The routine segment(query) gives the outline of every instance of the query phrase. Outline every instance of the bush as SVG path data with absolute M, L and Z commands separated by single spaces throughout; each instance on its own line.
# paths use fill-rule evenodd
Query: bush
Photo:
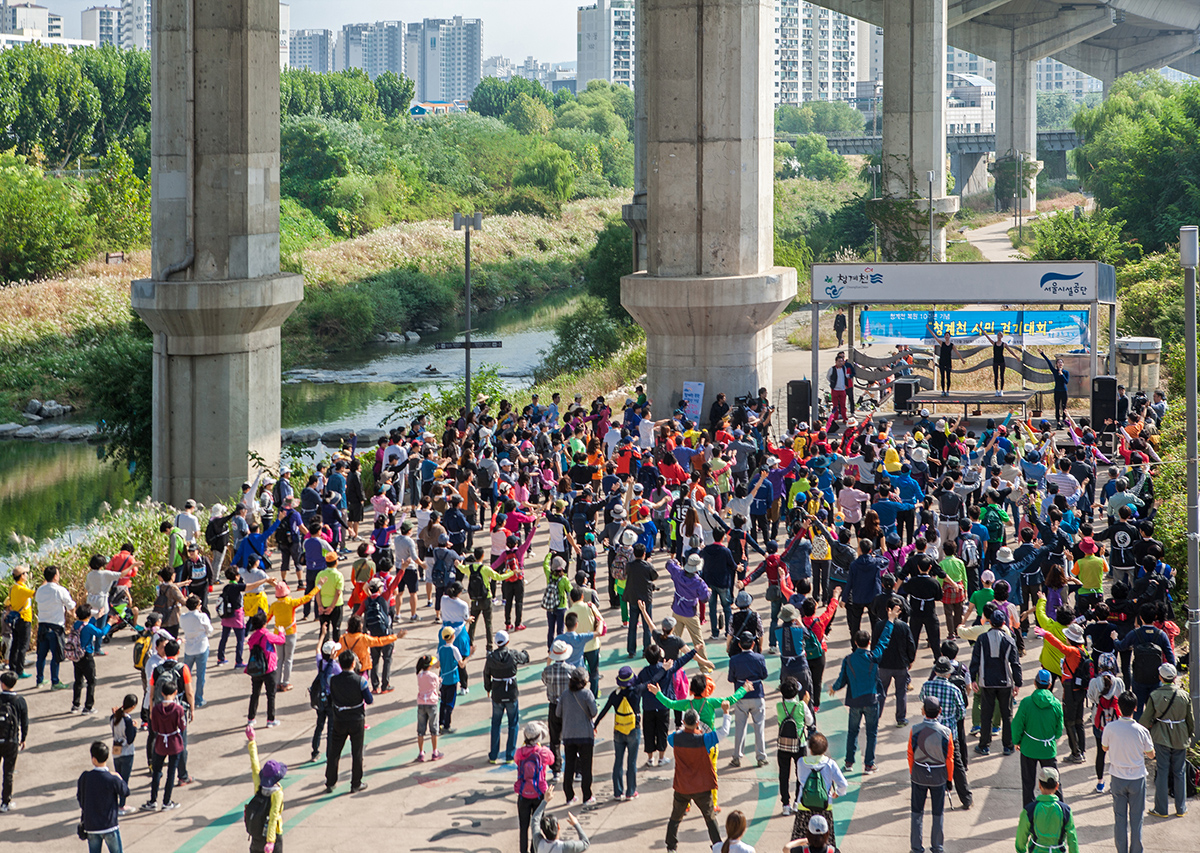
M 135 172 L 133 159 L 117 143 L 113 143 L 108 154 L 100 163 L 101 173 L 87 181 L 88 199 L 86 209 L 96 220 L 98 247 L 105 250 L 114 249 L 128 251 L 149 246 L 151 229 L 149 180 L 143 180 Z
M 542 352 L 543 360 L 535 372 L 535 377 L 540 381 L 547 377 L 581 371 L 600 363 L 619 350 L 625 339 L 623 326 L 611 315 L 605 302 L 592 296 L 584 296 L 574 311 L 557 319 L 554 326 L 555 338 L 550 350 Z
M 549 195 L 563 201 L 570 199 L 577 168 L 570 154 L 557 146 L 548 143 L 532 160 L 522 163 L 518 168 L 513 180 L 513 187 L 529 186 L 539 188 Z
M 294 199 L 289 197 L 283 197 L 280 203 L 280 263 L 283 270 L 303 274 L 302 253 L 307 249 L 318 249 L 335 241 L 334 236 L 322 220 Z
M 494 212 L 499 215 L 518 214 L 526 214 L 554 220 L 561 216 L 562 202 L 538 188 L 530 186 L 523 186 L 506 193 L 495 203 Z
M 1182 340 L 1184 317 L 1184 293 L 1181 279 L 1139 281 L 1122 290 L 1119 297 L 1120 315 L 1119 331 L 1123 335 L 1157 337 L 1163 339 L 1164 351 Z
M 26 163 L 24 157 L 0 154 L 0 281 L 9 282 L 40 279 L 54 275 L 85 259 L 92 250 L 94 221 L 85 211 L 78 193 L 67 182 L 47 177 L 37 168 Z
M 84 365 L 79 379 L 90 395 L 89 411 L 105 439 L 104 458 L 127 468 L 131 477 L 146 487 L 150 486 L 152 471 L 152 372 L 153 344 L 150 329 L 138 318 L 132 318 L 125 334 L 113 336 L 105 346 L 96 347 Z
M 1072 212 L 1061 211 L 1052 217 L 1041 219 L 1033 223 L 1034 249 L 1030 259 L 1035 261 L 1094 260 L 1117 266 L 1123 264 L 1129 255 L 1138 256 L 1141 252 L 1136 246 L 1121 243 L 1121 232 L 1125 225 L 1123 220 L 1117 221 L 1114 210 L 1100 210 L 1077 218 Z

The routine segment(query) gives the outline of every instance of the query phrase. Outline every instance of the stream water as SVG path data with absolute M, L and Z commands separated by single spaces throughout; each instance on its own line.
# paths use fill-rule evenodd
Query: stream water
M 375 344 L 360 350 L 330 354 L 318 364 L 305 365 L 285 373 L 282 389 L 282 427 L 289 429 L 313 428 L 318 430 L 375 427 L 396 405 L 387 399 L 399 389 L 420 387 L 461 378 L 464 370 L 464 350 L 436 350 L 435 342 L 464 339 L 460 319 L 412 344 Z M 56 533 L 65 536 L 76 535 L 108 505 L 143 498 L 124 472 L 101 460 L 102 449 L 92 445 L 17 441 L 0 441 L 0 573 L 28 538 L 40 545 Z M 502 348 L 471 351 L 473 370 L 485 364 L 497 366 L 500 376 L 515 386 L 530 384 L 541 351 L 549 347 L 554 319 L 572 309 L 572 295 L 560 294 L 535 303 L 523 304 L 475 317 L 474 340 L 501 340 Z M 431 364 L 439 370 L 435 376 L 424 371 Z

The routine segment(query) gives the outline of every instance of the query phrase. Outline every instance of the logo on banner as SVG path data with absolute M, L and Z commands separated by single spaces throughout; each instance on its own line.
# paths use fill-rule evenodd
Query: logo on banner
M 1051 272 L 1043 275 L 1040 281 L 1040 288 L 1044 291 L 1055 295 L 1082 294 L 1085 288 L 1082 283 L 1071 283 L 1082 277 L 1083 273 L 1072 275 Z
M 848 274 L 827 275 L 824 280 L 826 285 L 825 290 L 826 295 L 832 299 L 838 299 L 847 289 L 856 289 L 860 290 L 867 289 L 867 285 L 883 285 L 883 274 L 869 267 L 863 269 L 861 274 Z

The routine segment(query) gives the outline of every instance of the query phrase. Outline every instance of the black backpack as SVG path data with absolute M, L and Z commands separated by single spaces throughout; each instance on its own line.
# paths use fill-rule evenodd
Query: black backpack
M 1137 642 L 1132 649 L 1132 676 L 1134 681 L 1144 684 L 1157 684 L 1159 680 L 1158 670 L 1163 661 L 1161 649 L 1155 644 L 1149 641 L 1150 633 L 1144 632 L 1146 642 Z
M 183 699 L 180 664 L 177 660 L 169 659 L 157 666 L 152 674 L 153 684 L 153 690 L 151 700 L 151 707 L 161 701 L 168 685 L 173 685 L 173 692 L 182 700 Z
M 210 548 L 214 550 L 216 549 L 227 532 L 228 520 L 220 517 L 213 517 L 207 524 L 205 530 L 205 539 Z
M 267 826 L 271 805 L 271 798 L 269 794 L 265 794 L 260 787 L 244 807 L 243 818 L 246 830 L 250 839 L 265 839 L 267 834 Z
M 382 596 L 374 597 L 369 596 L 364 603 L 364 627 L 367 633 L 372 636 L 384 636 L 388 634 L 391 626 L 391 621 L 388 600 Z
M 18 710 L 16 704 L 6 700 L 0 700 L 0 742 L 9 743 L 17 743 L 20 739 L 20 723 Z
M 797 753 L 801 752 L 800 727 L 794 715 L 799 708 L 799 704 L 788 711 L 788 712 L 780 723 L 777 738 L 777 746 L 780 752 Z
M 480 563 L 471 563 L 467 565 L 468 575 L 468 584 L 467 589 L 469 597 L 473 600 L 483 599 L 488 597 L 487 587 L 483 577 L 483 565 Z
M 234 616 L 237 610 L 243 606 L 243 599 L 241 591 L 235 585 L 229 584 L 222 588 L 216 607 L 216 612 L 219 617 L 225 618 L 229 618 Z
M 253 644 L 249 647 L 245 669 L 245 674 L 253 678 L 265 676 L 267 672 L 268 661 L 265 649 L 262 643 Z
M 329 699 L 329 680 L 332 667 L 332 662 L 327 665 L 322 660 L 318 665 L 318 671 L 309 689 L 310 707 L 316 710 L 321 710 L 327 707 Z

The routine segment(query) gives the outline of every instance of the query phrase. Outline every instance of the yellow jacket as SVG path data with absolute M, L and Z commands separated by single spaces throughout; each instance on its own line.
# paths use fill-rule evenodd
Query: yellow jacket
M 354 652 L 359 661 L 361 671 L 366 672 L 372 668 L 370 653 L 370 648 L 384 646 L 395 642 L 397 638 L 395 634 L 380 637 L 376 637 L 360 633 L 353 634 L 345 633 L 341 636 L 339 650 L 334 654 L 335 659 L 340 652 L 348 649 Z
M 8 597 L 5 603 L 11 610 L 19 612 L 22 619 L 27 622 L 32 622 L 32 608 L 30 603 L 34 596 L 35 590 L 28 586 L 23 579 L 11 587 Z
M 282 630 L 285 635 L 292 635 L 296 633 L 295 612 L 296 608 L 309 602 L 317 593 L 319 589 L 315 588 L 310 592 L 302 597 L 287 597 L 275 600 L 270 606 L 269 610 L 270 618 L 273 618 L 277 627 Z

